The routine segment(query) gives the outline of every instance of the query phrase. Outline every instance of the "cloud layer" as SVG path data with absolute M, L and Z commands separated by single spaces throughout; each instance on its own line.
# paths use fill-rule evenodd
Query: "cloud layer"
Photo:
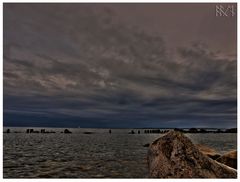
M 4 4 L 4 126 L 45 126 L 74 127 L 78 126 L 85 127 L 236 127 L 237 99 L 237 62 L 235 57 L 224 55 L 220 52 L 215 52 L 202 42 L 193 42 L 187 46 L 181 46 L 170 49 L 161 35 L 153 35 L 128 24 L 120 23 L 119 18 L 111 8 L 107 8 L 103 5 L 77 4 Z

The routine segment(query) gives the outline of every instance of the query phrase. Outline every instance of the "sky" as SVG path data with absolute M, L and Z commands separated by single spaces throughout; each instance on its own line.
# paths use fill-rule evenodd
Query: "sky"
M 101 128 L 188 128 L 192 127 L 227 128 L 237 127 L 237 16 L 222 17 L 216 16 L 215 8 L 217 4 L 187 4 L 86 4 L 36 4 L 26 4 L 4 3 L 3 12 L 3 126 L 76 127 Z M 232 5 L 236 8 L 236 4 L 222 4 L 225 7 Z

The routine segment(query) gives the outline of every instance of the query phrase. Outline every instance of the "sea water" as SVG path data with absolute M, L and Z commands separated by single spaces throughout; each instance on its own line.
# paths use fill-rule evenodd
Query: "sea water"
M 38 133 L 25 133 L 26 128 L 10 128 L 11 133 L 3 133 L 3 177 L 6 178 L 144 178 L 148 177 L 147 162 L 147 147 L 143 147 L 144 144 L 150 143 L 161 136 L 163 134 L 145 134 L 144 130 L 134 129 L 135 133 L 139 130 L 140 134 L 128 134 L 131 129 L 112 129 L 110 135 L 108 129 L 69 129 L 73 134 L 65 134 L 60 132 L 65 129 L 59 128 L 45 128 L 47 132 L 51 130 L 57 132 L 48 134 Z M 193 142 L 203 144 L 211 147 L 221 154 L 237 148 L 237 134 L 227 133 L 206 133 L 204 134 L 186 134 Z M 39 132 L 41 128 L 33 128 Z M 84 132 L 92 132 L 92 134 L 84 134 Z M 23 132 L 21 133 L 13 133 L 12 131 Z

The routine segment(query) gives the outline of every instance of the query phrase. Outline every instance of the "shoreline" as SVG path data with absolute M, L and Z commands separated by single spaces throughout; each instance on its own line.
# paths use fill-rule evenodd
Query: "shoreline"
M 142 133 L 147 134 L 163 134 L 173 130 L 174 131 L 178 131 L 184 133 L 228 133 L 237 133 L 237 128 L 213 128 L 169 128 L 154 128 L 156 129 L 148 128 L 69 128 L 65 128 L 45 127 L 3 127 L 3 133 L 9 133 L 15 128 L 25 129 L 25 130 L 29 129 L 33 130 L 36 129 L 40 129 L 38 130 L 34 130 L 39 132 L 42 130 L 51 129 L 52 133 L 57 133 L 57 132 L 52 130 L 56 129 L 54 130 L 61 130 L 59 129 L 66 130 L 108 130 L 106 131 L 115 130 L 129 130 L 128 134 L 136 134 L 136 133 L 140 134 L 140 130 L 143 130 Z M 12 132 L 22 133 L 24 131 L 14 131 Z M 92 133 L 94 132 L 88 131 Z

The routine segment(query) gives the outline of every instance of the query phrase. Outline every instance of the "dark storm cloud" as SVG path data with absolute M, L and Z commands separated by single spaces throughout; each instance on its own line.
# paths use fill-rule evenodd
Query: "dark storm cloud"
M 187 46 L 177 44 L 175 52 L 168 45 L 161 33 L 153 34 L 147 30 L 141 29 L 145 23 L 139 23 L 138 29 L 130 23 L 125 21 L 125 15 L 119 15 L 119 10 L 115 10 L 118 5 L 63 4 L 4 4 L 4 124 L 14 126 L 71 126 L 94 127 L 217 127 L 236 127 L 236 81 L 237 77 L 236 58 L 223 52 L 217 52 L 200 41 L 196 41 Z

